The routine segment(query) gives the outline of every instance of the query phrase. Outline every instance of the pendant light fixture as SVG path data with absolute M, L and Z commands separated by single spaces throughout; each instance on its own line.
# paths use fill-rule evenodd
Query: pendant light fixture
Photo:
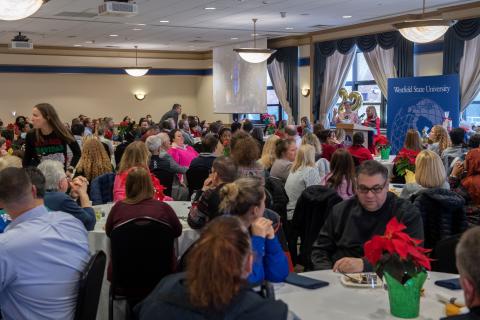
M 38 11 L 42 4 L 48 1 L 40 0 L 0 0 L 0 20 L 18 20 L 23 19 L 33 14 Z
M 131 76 L 136 77 L 138 77 L 146 75 L 151 68 L 152 67 L 138 67 L 138 46 L 135 46 L 135 58 L 136 60 L 135 67 L 128 67 L 124 68 L 125 72 Z
M 431 42 L 438 39 L 443 36 L 450 26 L 454 24 L 456 21 L 447 20 L 439 19 L 428 19 L 424 17 L 425 13 L 425 0 L 423 0 L 423 5 L 422 14 L 418 16 L 418 18 L 410 20 L 400 23 L 394 25 L 395 28 L 399 30 L 403 37 L 413 42 L 418 43 L 426 43 Z
M 258 63 L 266 61 L 276 50 L 256 48 L 256 23 L 258 19 L 252 19 L 254 26 L 253 30 L 254 42 L 254 48 L 243 48 L 233 49 L 233 51 L 237 52 L 244 61 L 251 63 Z

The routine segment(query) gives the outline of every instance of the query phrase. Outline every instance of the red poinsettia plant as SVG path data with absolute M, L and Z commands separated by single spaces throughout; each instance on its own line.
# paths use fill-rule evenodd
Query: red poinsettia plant
M 410 237 L 407 233 L 403 232 L 407 227 L 398 221 L 395 216 L 387 223 L 385 234 L 381 236 L 376 235 L 364 245 L 365 258 L 375 267 L 377 273 L 381 278 L 386 271 L 394 278 L 403 284 L 420 272 L 431 269 L 430 263 L 431 259 L 425 254 L 431 251 L 420 246 L 422 241 Z
M 406 170 L 411 170 L 409 171 L 415 172 L 415 165 L 416 157 L 418 154 L 418 152 L 413 150 L 402 148 L 394 160 L 395 168 L 398 177 L 399 176 L 403 176 L 406 174 Z
M 382 134 L 378 135 L 374 138 L 374 144 L 377 150 L 379 150 L 390 147 L 390 144 L 388 138 L 384 135 L 380 135 Z
M 271 118 L 273 116 L 267 113 L 266 113 L 261 115 L 261 120 L 266 126 L 266 133 L 269 135 L 271 135 L 275 133 L 275 124 L 271 122 Z

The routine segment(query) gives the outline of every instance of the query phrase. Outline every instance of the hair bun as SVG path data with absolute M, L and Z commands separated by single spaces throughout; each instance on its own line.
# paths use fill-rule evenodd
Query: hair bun
M 232 182 L 234 183 L 229 183 L 223 186 L 220 191 L 221 203 L 220 208 L 226 213 L 228 213 L 231 209 L 238 196 L 239 192 L 239 189 L 236 183 Z

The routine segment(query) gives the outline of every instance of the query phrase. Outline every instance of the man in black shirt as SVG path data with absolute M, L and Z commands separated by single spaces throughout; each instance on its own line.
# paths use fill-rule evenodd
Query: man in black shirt
M 172 106 L 172 109 L 164 114 L 160 120 L 159 123 L 162 123 L 163 121 L 168 119 L 171 118 L 174 120 L 175 126 L 173 129 L 178 128 L 178 119 L 179 113 L 180 115 L 182 111 L 182 107 L 180 104 L 176 103 Z
M 375 235 L 383 235 L 388 223 L 394 216 L 407 227 L 406 231 L 411 237 L 422 240 L 424 239 L 423 226 L 421 215 L 417 208 L 406 200 L 398 198 L 395 194 L 388 192 L 388 170 L 378 162 L 370 160 L 362 163 L 357 172 L 357 179 L 356 196 L 334 206 L 332 211 L 325 222 L 312 249 L 312 262 L 316 270 L 332 269 L 341 272 L 356 272 L 369 271 L 373 268 L 364 258 L 363 245 Z
M 460 283 L 464 293 L 465 302 L 466 306 L 470 309 L 470 313 L 455 316 L 443 319 L 462 320 L 469 320 L 480 319 L 480 270 L 478 264 L 480 260 L 480 253 L 479 249 L 480 245 L 480 227 L 475 227 L 465 232 L 462 236 L 456 248 L 456 262 L 460 277 Z

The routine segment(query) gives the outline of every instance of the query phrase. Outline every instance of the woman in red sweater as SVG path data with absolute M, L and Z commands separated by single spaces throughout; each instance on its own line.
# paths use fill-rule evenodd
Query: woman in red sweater
M 356 166 L 361 164 L 364 161 L 369 160 L 373 160 L 372 154 L 371 154 L 370 150 L 363 146 L 364 142 L 364 137 L 363 133 L 357 132 L 353 135 L 352 141 L 352 145 L 348 150 L 352 156 L 354 160 Z

